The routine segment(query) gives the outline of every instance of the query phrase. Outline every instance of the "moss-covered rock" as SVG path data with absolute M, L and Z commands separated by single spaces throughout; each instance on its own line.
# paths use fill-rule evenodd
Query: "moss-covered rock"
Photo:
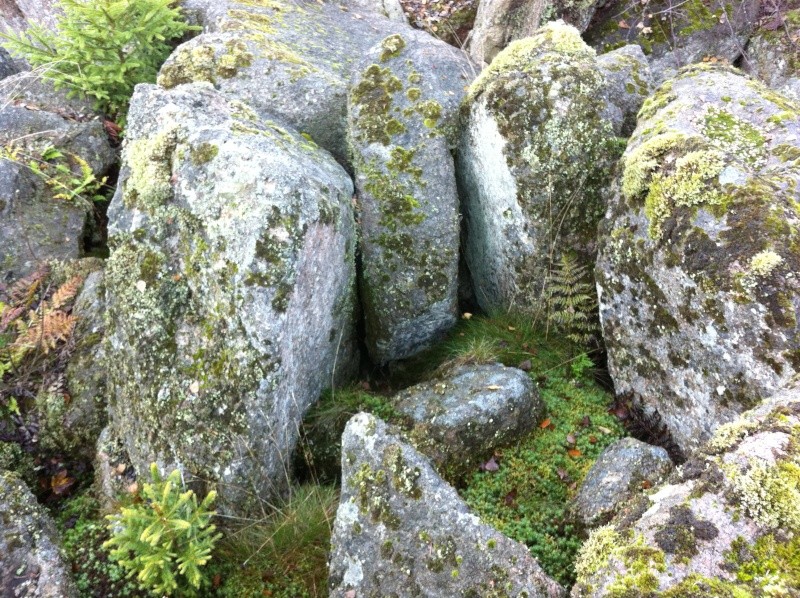
M 0 556 L 0 595 L 26 598 L 77 598 L 78 593 L 71 577 L 70 569 L 59 546 L 58 533 L 52 520 L 37 503 L 34 495 L 16 475 L 0 469 Z
M 374 11 L 350 10 L 346 3 L 325 3 L 310 1 L 269 0 L 265 1 L 221 2 L 218 6 L 197 8 L 204 14 L 208 33 L 197 37 L 177 48 L 161 69 L 158 83 L 168 88 L 191 81 L 208 81 L 227 96 L 246 103 L 262 118 L 281 120 L 332 153 L 341 164 L 350 164 L 346 141 L 346 114 L 347 92 L 351 69 L 369 48 L 388 36 L 412 31 L 404 22 L 392 21 Z
M 794 388 L 769 399 L 734 422 L 723 427 L 701 451 L 675 472 L 667 483 L 650 491 L 646 506 L 637 514 L 617 517 L 611 524 L 595 531 L 583 546 L 577 562 L 578 580 L 572 592 L 573 597 L 623 597 L 628 596 L 676 598 L 699 596 L 742 598 L 749 596 L 792 596 L 800 581 L 797 564 L 800 560 L 800 458 L 797 441 L 800 430 L 800 390 Z
M 658 411 L 680 447 L 686 451 L 708 440 L 714 429 L 785 385 L 798 371 L 800 288 L 796 275 L 799 267 L 800 218 L 797 207 L 800 166 L 792 156 L 800 129 L 800 107 L 730 68 L 695 66 L 663 84 L 641 109 L 638 126 L 622 159 L 614 197 L 602 229 L 596 276 L 600 293 L 600 312 L 612 376 L 619 393 L 630 394 L 650 412 Z
M 605 117 L 607 105 L 606 83 L 593 50 L 584 44 L 577 30 L 561 22 L 547 24 L 533 37 L 510 44 L 472 84 L 464 108 L 467 120 L 461 136 L 458 158 L 467 229 L 466 256 L 480 306 L 486 310 L 531 309 L 540 300 L 547 273 L 564 251 L 575 252 L 585 263 L 593 263 L 596 227 L 605 209 L 600 191 L 607 184 L 608 170 L 618 152 L 611 124 Z
M 526 596 L 536 598 L 564 596 L 564 590 L 542 571 L 525 546 L 510 539 L 472 515 L 457 493 L 436 474 L 426 459 L 392 432 L 385 423 L 371 415 L 361 413 L 350 419 L 342 438 L 342 495 L 333 529 L 330 580 L 331 596 L 384 596 L 432 596 L 437 597 Z
M 99 117 L 93 115 L 90 102 L 66 99 L 66 92 L 56 92 L 50 83 L 25 73 L 5 78 L 0 86 L 0 241 L 0 277 L 6 280 L 18 279 L 32 272 L 41 263 L 51 259 L 66 260 L 82 257 L 94 225 L 94 208 L 90 200 L 80 197 L 66 199 L 58 196 L 65 193 L 65 189 L 55 184 L 60 179 L 51 176 L 56 164 L 69 167 L 81 181 L 81 160 L 92 169 L 98 181 L 108 172 L 117 159 L 117 154 L 110 144 Z M 27 165 L 34 161 L 50 179 L 34 173 Z M 60 152 L 61 156 L 48 159 L 54 150 Z
M 366 342 L 374 361 L 381 363 L 408 357 L 427 347 L 456 322 L 459 248 L 458 198 L 454 163 L 449 149 L 455 142 L 459 103 L 471 78 L 471 65 L 466 55 L 421 32 L 388 36 L 369 51 L 356 68 L 348 103 L 348 134 L 357 187 L 361 233 L 362 272 L 360 286 L 366 325 Z
M 473 29 L 468 42 L 468 52 L 478 64 L 491 63 L 497 54 L 503 50 L 510 42 L 522 39 L 534 34 L 540 26 L 549 21 L 561 19 L 582 31 L 586 29 L 595 11 L 596 0 L 548 0 L 533 2 L 520 2 L 516 0 L 480 0 Z
M 720 60 L 731 63 L 740 57 L 757 20 L 760 3 L 756 0 L 747 0 L 737 3 L 728 3 L 721 0 L 690 0 L 677 4 L 664 0 L 656 0 L 644 3 L 625 0 L 616 0 L 608 3 L 599 9 L 585 35 L 586 41 L 600 53 L 615 49 L 626 44 L 638 44 L 648 56 L 655 80 L 659 83 L 674 75 L 679 68 L 708 59 L 713 61 Z
M 154 86 L 139 86 L 131 104 L 120 184 L 110 209 L 110 240 L 112 251 L 106 273 L 106 350 L 112 425 L 138 471 L 155 460 L 164 471 L 179 467 L 190 480 L 218 485 L 220 507 L 224 512 L 253 513 L 259 498 L 268 499 L 282 488 L 302 415 L 324 388 L 349 376 L 357 354 L 354 341 L 355 242 L 351 180 L 328 154 L 310 145 L 303 136 L 268 121 L 249 120 L 240 103 L 230 101 L 206 84 L 189 84 L 166 91 Z M 197 161 L 197 152 L 213 146 L 218 150 Z
M 800 51 L 796 41 L 800 32 L 800 10 L 796 9 L 775 15 L 775 19 L 782 18 L 782 25 L 771 31 L 763 26 L 750 37 L 746 53 L 742 61 L 742 70 L 763 81 L 766 85 L 795 100 L 800 100 Z

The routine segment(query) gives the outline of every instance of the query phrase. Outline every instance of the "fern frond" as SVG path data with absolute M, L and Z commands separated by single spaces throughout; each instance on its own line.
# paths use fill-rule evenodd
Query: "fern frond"
M 82 276 L 75 276 L 60 286 L 52 296 L 49 302 L 50 309 L 55 310 L 59 310 L 75 298 L 83 285 L 84 279 Z

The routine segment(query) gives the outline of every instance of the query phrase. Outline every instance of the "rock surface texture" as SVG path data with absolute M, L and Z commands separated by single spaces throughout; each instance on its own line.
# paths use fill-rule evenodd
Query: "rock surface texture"
M 26 73 L 21 73 L 4 79 L 0 83 L 0 205 L 0 278 L 19 278 L 32 272 L 38 265 L 50 259 L 65 260 L 80 257 L 92 235 L 94 207 L 90 201 L 81 197 L 65 198 L 57 197 L 66 190 L 53 182 L 58 180 L 51 169 L 57 164 L 69 167 L 74 173 L 80 173 L 82 160 L 92 169 L 98 179 L 108 172 L 117 159 L 117 154 L 110 144 L 101 121 L 92 111 L 90 103 L 66 99 L 65 93 L 56 91 L 47 83 Z M 50 179 L 36 174 L 27 166 L 30 161 L 37 162 Z M 54 149 L 61 153 L 61 157 L 49 160 L 47 156 Z
M 531 431 L 544 417 L 545 407 L 531 378 L 521 370 L 497 364 L 471 366 L 460 366 L 448 372 L 439 379 L 414 386 L 401 392 L 392 399 L 393 408 L 413 421 L 413 428 L 410 433 L 417 445 L 438 467 L 463 471 L 475 470 L 477 465 L 490 456 L 493 449 L 518 440 Z
M 257 117 L 245 104 L 228 100 L 205 83 L 164 90 L 152 85 L 139 85 L 131 103 L 120 184 L 110 209 L 111 256 L 106 273 L 108 364 L 112 423 L 138 471 L 146 471 L 148 462 L 157 461 L 163 471 L 178 467 L 190 477 L 218 483 L 220 507 L 225 512 L 253 512 L 253 495 L 266 500 L 282 489 L 301 418 L 323 389 L 350 375 L 357 355 L 354 339 L 355 239 L 351 180 L 331 156 L 300 135 Z
M 604 118 L 611 123 L 615 136 L 628 138 L 636 127 L 637 115 L 645 100 L 653 93 L 654 89 L 651 72 L 646 56 L 638 45 L 628 44 L 618 49 L 598 56 L 598 65 L 605 79 L 605 84 L 602 92 L 605 101 Z
M 743 70 L 762 81 L 769 87 L 774 89 L 796 101 L 800 101 L 800 73 L 798 69 L 798 59 L 800 55 L 796 40 L 800 34 L 800 10 L 795 9 L 785 13 L 782 24 L 773 30 L 762 27 L 750 38 L 742 65 Z
M 619 440 L 605 449 L 585 477 L 575 499 L 574 512 L 585 527 L 594 527 L 608 522 L 619 509 L 636 494 L 657 484 L 672 471 L 673 465 L 665 449 L 653 446 L 630 437 Z
M 605 211 L 600 192 L 607 183 L 607 170 L 616 152 L 611 125 L 606 119 L 605 82 L 593 50 L 584 44 L 577 30 L 560 22 L 546 24 L 534 37 L 513 43 L 473 82 L 465 105 L 466 119 L 459 148 L 458 167 L 466 221 L 466 258 L 473 280 L 477 301 L 484 310 L 531 309 L 539 298 L 550 267 L 557 262 L 563 251 L 576 252 L 585 262 L 593 262 L 597 224 Z
M 525 546 L 504 536 L 472 515 L 454 490 L 435 473 L 426 459 L 392 433 L 383 422 L 362 412 L 351 419 L 343 435 L 343 479 L 341 500 L 334 525 L 330 566 L 330 596 L 337 598 L 360 596 L 422 595 L 436 597 L 506 595 L 510 596 L 553 597 L 564 596 L 563 589 L 544 574 Z
M 77 598 L 78 593 L 58 545 L 59 540 L 54 523 L 37 503 L 36 498 L 16 475 L 5 471 L 0 471 L 0 595 L 15 598 Z
M 297 2 L 222 2 L 211 7 L 198 7 L 209 33 L 197 37 L 179 47 L 163 65 L 157 82 L 167 88 L 187 82 L 208 81 L 225 94 L 247 103 L 263 118 L 277 119 L 308 135 L 318 144 L 329 151 L 343 164 L 348 164 L 347 135 L 347 91 L 352 68 L 370 48 L 388 36 L 397 33 L 412 34 L 410 27 L 374 13 L 350 11 L 336 3 L 323 3 L 302 0 Z M 194 4 L 190 2 L 187 8 L 191 11 Z
M 587 27 L 595 10 L 596 0 L 535 0 L 523 2 L 516 0 L 480 0 L 473 29 L 468 40 L 468 52 L 478 64 L 491 63 L 499 52 L 503 50 L 509 43 L 533 35 L 544 22 L 553 19 L 562 19 L 582 31 Z
M 690 0 L 676 4 L 667 0 L 656 0 L 644 3 L 625 0 L 612 0 L 599 9 L 585 35 L 586 41 L 600 52 L 606 52 L 627 44 L 637 44 L 641 46 L 650 61 L 655 81 L 659 83 L 674 75 L 681 67 L 700 62 L 706 58 L 733 63 L 742 55 L 759 13 L 760 2 L 756 0 L 728 3 L 718 0 Z
M 414 355 L 441 337 L 457 320 L 459 209 L 455 170 L 450 148 L 454 143 L 459 104 L 475 70 L 465 54 L 422 32 L 412 32 L 389 36 L 369 51 L 355 69 L 348 104 L 348 134 L 358 194 L 362 266 L 360 288 L 366 325 L 366 343 L 374 361 L 381 364 Z
M 720 428 L 709 444 L 679 469 L 667 484 L 640 498 L 610 524 L 595 531 L 583 547 L 577 562 L 578 581 L 571 592 L 573 597 L 640 596 L 652 597 L 713 596 L 796 596 L 800 581 L 796 565 L 796 556 L 800 547 L 800 456 L 796 439 L 800 428 L 800 392 L 796 388 L 777 395 L 735 421 Z
M 602 228 L 596 275 L 600 297 L 600 315 L 609 356 L 609 368 L 619 394 L 633 397 L 651 416 L 656 410 L 680 448 L 687 452 L 705 442 L 716 428 L 784 386 L 798 372 L 800 341 L 797 319 L 800 302 L 799 260 L 800 222 L 795 206 L 800 169 L 797 141 L 800 131 L 798 106 L 728 67 L 690 67 L 677 78 L 667 82 L 642 107 L 637 128 L 621 161 L 615 193 Z

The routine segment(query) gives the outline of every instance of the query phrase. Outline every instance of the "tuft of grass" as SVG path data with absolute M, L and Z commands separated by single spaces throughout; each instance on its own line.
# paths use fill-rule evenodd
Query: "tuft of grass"
M 209 567 L 216 589 L 211 595 L 234 598 L 245 596 L 270 596 L 274 598 L 319 598 L 327 596 L 327 582 L 328 572 L 327 559 L 333 522 L 338 504 L 338 489 L 332 486 L 308 484 L 293 487 L 289 498 L 282 504 L 276 506 L 273 513 L 264 520 L 256 521 L 232 531 L 220 542 Z

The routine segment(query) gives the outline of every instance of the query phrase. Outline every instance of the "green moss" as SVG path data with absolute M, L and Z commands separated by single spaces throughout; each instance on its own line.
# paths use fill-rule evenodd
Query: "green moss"
M 380 58 L 381 62 L 384 62 L 390 59 L 398 56 L 405 47 L 406 43 L 402 36 L 398 34 L 394 34 L 384 39 L 381 43 L 382 52 Z
M 726 110 L 712 107 L 707 110 L 704 122 L 703 133 L 709 139 L 714 146 L 730 155 L 734 155 L 739 159 L 752 164 L 758 164 L 764 157 L 765 138 L 755 127 Z
M 158 77 L 158 84 L 166 89 L 170 89 L 181 84 L 203 81 L 216 84 L 219 78 L 227 79 L 236 76 L 240 68 L 250 67 L 254 59 L 253 55 L 248 49 L 245 43 L 239 40 L 227 40 L 220 49 L 212 45 L 182 46 L 178 48 L 161 70 Z
M 218 155 L 219 147 L 213 143 L 203 142 L 197 146 L 190 148 L 190 159 L 195 166 L 199 166 L 207 163 L 214 159 Z
M 732 474 L 734 492 L 742 507 L 750 517 L 766 528 L 771 530 L 782 529 L 800 532 L 800 466 L 790 461 L 783 461 L 774 466 L 765 465 L 758 460 L 752 459 L 748 470 L 742 474 Z
M 361 140 L 372 143 L 382 143 L 388 146 L 392 137 L 405 131 L 405 126 L 391 115 L 393 105 L 392 94 L 402 91 L 403 87 L 402 82 L 389 69 L 373 64 L 364 71 L 360 82 L 353 88 L 351 98 L 353 103 L 358 106 L 358 135 Z
M 128 142 L 123 152 L 123 160 L 130 166 L 130 175 L 125 181 L 124 204 L 130 208 L 136 208 L 146 212 L 151 212 L 168 202 L 172 197 L 172 156 L 177 144 L 177 127 L 151 136 L 133 140 Z

